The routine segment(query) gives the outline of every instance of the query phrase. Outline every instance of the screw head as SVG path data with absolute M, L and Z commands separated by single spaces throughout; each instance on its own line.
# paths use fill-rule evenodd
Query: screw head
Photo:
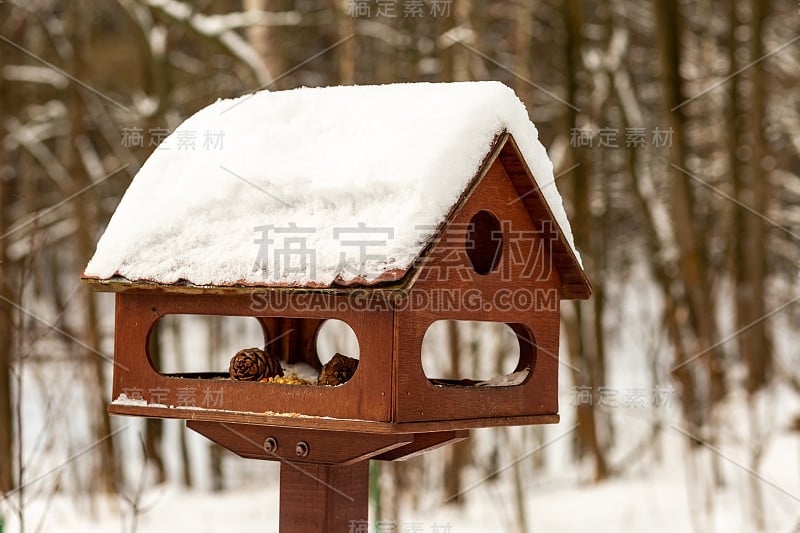
M 271 436 L 266 439 L 264 443 L 263 448 L 268 454 L 273 454 L 277 451 L 278 445 L 277 439 Z
M 307 442 L 303 441 L 299 441 L 296 445 L 295 451 L 298 457 L 304 457 L 308 456 L 309 452 L 309 446 Z

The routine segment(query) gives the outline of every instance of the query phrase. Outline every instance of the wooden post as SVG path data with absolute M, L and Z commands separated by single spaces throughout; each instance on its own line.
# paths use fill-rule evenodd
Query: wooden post
M 282 462 L 280 469 L 280 533 L 307 533 L 346 532 L 359 529 L 358 524 L 367 524 L 368 516 L 368 506 L 369 461 L 365 460 L 349 465 L 325 465 Z

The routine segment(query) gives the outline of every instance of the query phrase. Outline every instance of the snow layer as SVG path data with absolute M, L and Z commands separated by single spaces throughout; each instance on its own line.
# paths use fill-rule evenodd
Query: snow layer
M 235 99 L 219 100 L 187 119 L 159 146 L 136 175 L 100 240 L 84 275 L 104 279 L 119 275 L 128 279 L 172 283 L 183 280 L 199 285 L 324 285 L 360 278 L 369 283 L 388 271 L 406 271 L 431 235 L 475 175 L 495 136 L 505 130 L 513 135 L 538 182 L 569 245 L 574 249 L 571 230 L 553 179 L 552 165 L 524 106 L 511 89 L 497 81 L 436 84 L 425 83 L 297 89 L 279 92 L 260 92 Z M 363 225 L 365 232 L 347 232 Z
M 148 406 L 148 402 L 144 399 L 140 399 L 128 398 L 127 394 L 121 393 L 112 403 L 117 405 L 134 406 Z

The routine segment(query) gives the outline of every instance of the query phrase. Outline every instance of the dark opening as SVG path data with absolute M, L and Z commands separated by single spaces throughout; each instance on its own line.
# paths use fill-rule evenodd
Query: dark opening
M 500 222 L 493 214 L 485 210 L 481 210 L 472 217 L 466 236 L 465 243 L 467 255 L 472 266 L 476 273 L 483 275 L 488 274 L 497 268 L 502 254 L 503 237 Z

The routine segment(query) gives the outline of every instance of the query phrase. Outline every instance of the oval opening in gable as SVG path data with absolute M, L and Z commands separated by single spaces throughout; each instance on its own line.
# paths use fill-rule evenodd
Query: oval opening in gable
M 503 235 L 500 222 L 495 215 L 488 211 L 482 209 L 472 217 L 466 234 L 465 245 L 468 258 L 473 269 L 480 275 L 487 275 L 496 269 L 499 264 L 502 255 Z

